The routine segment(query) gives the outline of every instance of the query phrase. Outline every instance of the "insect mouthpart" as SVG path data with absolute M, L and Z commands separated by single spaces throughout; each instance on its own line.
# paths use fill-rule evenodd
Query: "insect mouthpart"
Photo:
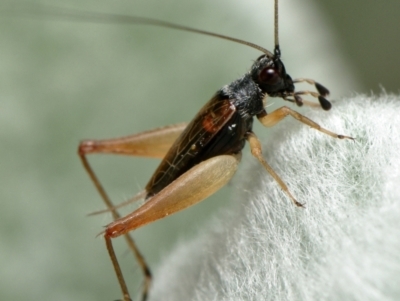
M 289 74 L 287 74 L 283 63 L 280 59 L 280 54 L 279 47 L 276 47 L 273 58 L 266 55 L 259 56 L 251 68 L 251 75 L 254 80 L 262 91 L 272 97 L 279 97 L 285 100 L 295 103 L 296 105 L 301 106 L 305 103 L 311 106 L 319 106 L 326 110 L 330 110 L 332 105 L 326 98 L 329 94 L 329 90 L 319 83 L 311 79 L 304 78 L 300 78 L 293 80 Z M 295 91 L 294 83 L 300 83 L 305 82 L 315 87 L 317 91 Z M 319 104 L 314 103 L 303 99 L 301 95 L 309 95 L 318 99 Z
M 298 79 L 292 80 L 293 84 L 298 83 L 305 82 L 311 85 L 314 85 L 318 92 L 305 90 L 306 91 L 294 91 L 289 95 L 282 98 L 295 103 L 299 106 L 301 106 L 305 103 L 312 106 L 321 106 L 325 110 L 329 110 L 332 106 L 330 102 L 326 98 L 329 94 L 329 90 L 319 83 L 311 79 L 300 78 Z M 302 99 L 301 95 L 309 95 L 318 99 L 319 105 L 315 103 L 307 101 Z M 287 98 L 287 96 L 291 96 L 294 98 Z

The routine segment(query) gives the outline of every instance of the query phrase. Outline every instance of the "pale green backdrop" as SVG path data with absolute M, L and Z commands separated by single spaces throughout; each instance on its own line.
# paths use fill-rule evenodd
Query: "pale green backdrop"
M 217 89 L 244 73 L 259 54 L 256 50 L 216 39 L 168 30 L 137 26 L 87 24 L 23 18 L 2 15 L 0 21 L 0 265 L 0 300 L 116 300 L 120 294 L 102 239 L 96 236 L 110 220 L 109 216 L 85 217 L 87 213 L 104 207 L 83 170 L 75 153 L 80 139 L 116 137 L 163 125 L 189 120 Z M 282 0 L 281 17 L 281 45 L 287 69 L 293 77 L 307 76 L 317 79 L 327 85 L 336 99 L 357 92 L 380 91 L 379 83 L 391 91 L 398 92 L 399 64 L 397 58 L 399 51 L 397 14 L 400 7 L 397 1 L 329 1 L 318 1 L 317 12 L 312 1 L 301 2 Z M 272 1 L 243 1 L 211 0 L 191 2 L 179 0 L 147 1 L 48 1 L 39 2 L 92 11 L 123 13 L 158 18 L 242 38 L 272 49 Z M 230 186 L 196 207 L 137 231 L 134 236 L 152 267 L 169 252 L 175 243 L 201 230 L 201 225 L 220 207 L 229 207 L 229 195 L 240 178 L 240 173 Z M 106 156 L 97 156 L 91 161 L 113 199 L 121 202 L 143 187 L 157 165 L 157 161 Z M 140 289 L 140 273 L 132 257 L 121 243 L 117 252 L 123 263 L 131 291 Z M 264 142 L 268 142 L 267 130 L 257 127 L 257 132 Z M 11 2 L 0 1 L 0 11 Z M 247 153 L 243 160 L 252 160 Z

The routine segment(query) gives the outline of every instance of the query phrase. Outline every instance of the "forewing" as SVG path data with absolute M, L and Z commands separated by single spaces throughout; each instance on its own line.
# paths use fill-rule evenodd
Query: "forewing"
M 189 163 L 197 160 L 193 160 L 201 151 L 205 149 L 210 141 L 232 117 L 236 109 L 229 99 L 222 98 L 217 94 L 208 102 L 202 108 L 188 125 L 172 146 L 150 180 L 146 187 L 149 196 L 154 195 L 168 185 L 183 173 L 192 167 Z

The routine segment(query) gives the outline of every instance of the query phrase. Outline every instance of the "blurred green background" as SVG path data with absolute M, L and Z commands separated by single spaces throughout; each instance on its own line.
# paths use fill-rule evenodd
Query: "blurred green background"
M 49 20 L 45 18 L 32 19 L 4 13 L 9 7 L 23 2 L 0 2 L 0 176 L 1 181 L 0 240 L 0 300 L 114 300 L 120 297 L 119 289 L 101 237 L 95 237 L 110 220 L 110 216 L 84 217 L 88 213 L 103 208 L 101 201 L 80 164 L 76 150 L 81 139 L 117 137 L 164 125 L 190 120 L 199 108 L 222 86 L 243 74 L 260 54 L 253 49 L 212 38 L 170 30 L 143 26 L 105 25 Z M 280 14 L 280 36 L 284 62 L 291 77 L 308 77 L 316 79 L 330 88 L 333 100 L 356 93 L 381 92 L 380 84 L 389 92 L 398 92 L 399 65 L 397 57 L 400 52 L 398 13 L 400 9 L 399 1 L 306 1 L 282 0 Z M 110 1 L 74 0 L 63 1 L 32 1 L 91 11 L 127 14 L 157 18 L 241 38 L 273 50 L 272 1 L 246 1 L 210 0 L 191 2 L 179 0 L 157 1 L 150 0 Z M 216 210 L 229 207 L 229 195 L 244 174 L 240 171 L 231 185 L 206 201 L 179 214 L 135 231 L 134 236 L 152 268 L 180 241 L 195 234 Z M 95 155 L 90 160 L 113 200 L 120 202 L 137 192 L 144 186 L 158 164 L 156 160 Z M 116 245 L 132 294 L 140 290 L 141 274 L 120 238 Z M 257 125 L 256 132 L 268 146 L 268 131 Z M 252 161 L 246 149 L 243 161 Z

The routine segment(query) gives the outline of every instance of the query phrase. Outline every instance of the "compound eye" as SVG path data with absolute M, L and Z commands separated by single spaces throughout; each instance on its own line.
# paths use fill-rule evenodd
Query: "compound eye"
M 269 67 L 268 68 L 264 68 L 259 74 L 259 81 L 269 85 L 274 85 L 278 84 L 281 80 L 281 77 L 279 71 L 273 68 Z

